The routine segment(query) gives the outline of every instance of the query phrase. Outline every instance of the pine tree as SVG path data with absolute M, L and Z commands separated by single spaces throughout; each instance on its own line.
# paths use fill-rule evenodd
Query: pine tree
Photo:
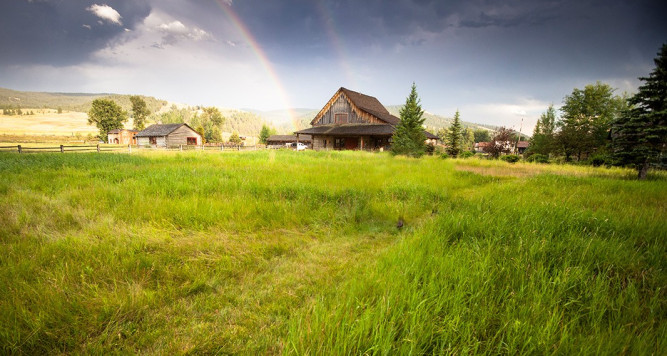
M 425 120 L 418 96 L 415 84 L 413 82 L 410 95 L 406 98 L 406 102 L 400 111 L 400 121 L 395 130 L 392 140 L 392 153 L 395 155 L 405 155 L 415 157 L 421 157 L 425 152 L 425 136 L 422 126 Z
M 543 113 L 535 126 L 528 151 L 529 154 L 542 154 L 547 156 L 551 154 L 554 148 L 556 117 L 556 111 L 552 103 L 544 113 Z
M 451 156 L 455 158 L 463 151 L 462 147 L 463 135 L 462 136 L 463 130 L 460 120 L 460 115 L 458 109 L 455 114 L 453 123 L 448 130 L 447 139 L 447 153 Z
M 615 163 L 619 165 L 632 165 L 638 170 L 638 179 L 645 179 L 650 165 L 665 167 L 667 159 L 666 155 L 667 145 L 667 43 L 663 45 L 655 60 L 656 68 L 650 73 L 649 77 L 638 78 L 645 83 L 639 87 L 639 92 L 628 100 L 629 107 L 612 126 L 612 150 Z

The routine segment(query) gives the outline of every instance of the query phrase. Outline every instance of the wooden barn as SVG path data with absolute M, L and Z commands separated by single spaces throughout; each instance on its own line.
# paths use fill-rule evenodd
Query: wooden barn
M 113 144 L 123 144 L 121 145 L 136 144 L 136 140 L 135 135 L 139 132 L 135 130 L 121 129 L 113 129 L 108 132 L 108 143 Z
M 303 135 L 312 135 L 312 148 L 316 150 L 328 149 L 341 150 L 371 150 L 388 149 L 391 145 L 391 139 L 397 124 L 401 121 L 398 117 L 391 115 L 383 105 L 374 97 L 363 94 L 341 87 L 327 103 L 311 122 L 313 127 L 295 132 L 298 139 Z M 437 136 L 425 131 L 427 140 L 437 140 Z
M 151 147 L 174 147 L 190 145 L 197 146 L 202 145 L 203 143 L 201 135 L 185 123 L 180 123 L 178 124 L 157 124 L 149 126 L 144 130 L 139 132 L 135 135 L 138 146 Z

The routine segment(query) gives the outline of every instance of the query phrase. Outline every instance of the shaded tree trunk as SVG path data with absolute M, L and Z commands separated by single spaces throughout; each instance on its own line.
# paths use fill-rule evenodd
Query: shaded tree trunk
M 649 166 L 648 160 L 647 162 L 646 160 L 643 164 L 638 167 L 638 179 L 640 180 L 644 180 L 647 178 L 647 174 Z

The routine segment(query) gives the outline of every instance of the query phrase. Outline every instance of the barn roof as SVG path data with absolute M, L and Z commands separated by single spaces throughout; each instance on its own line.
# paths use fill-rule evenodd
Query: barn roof
M 360 136 L 364 135 L 377 136 L 392 136 L 396 128 L 394 126 L 385 124 L 374 124 L 362 123 L 360 124 L 337 124 L 321 125 L 298 131 L 295 133 L 302 134 L 337 136 Z M 438 137 L 426 131 L 423 131 L 427 139 L 436 139 Z
M 141 131 L 136 134 L 135 137 L 145 137 L 162 136 L 166 136 L 174 131 L 184 125 L 191 129 L 193 131 L 197 132 L 188 125 L 184 123 L 178 123 L 174 124 L 156 124 L 152 125 Z
M 391 115 L 383 105 L 374 97 L 353 91 L 343 87 L 341 87 L 334 95 L 330 101 L 330 102 L 341 93 L 345 95 L 349 99 L 350 103 L 358 109 L 372 115 L 385 122 L 391 125 L 396 125 L 401 121 L 398 117 Z M 328 103 L 315 117 L 311 122 L 313 126 L 319 118 L 325 113 L 328 108 Z

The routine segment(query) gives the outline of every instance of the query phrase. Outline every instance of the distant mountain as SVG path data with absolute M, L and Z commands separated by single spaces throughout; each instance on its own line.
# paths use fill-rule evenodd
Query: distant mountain
M 425 120 L 424 125 L 426 126 L 427 130 L 435 134 L 439 130 L 442 128 L 447 128 L 453 123 L 453 118 L 445 117 L 433 114 L 425 111 L 424 114 Z M 490 125 L 486 125 L 462 121 L 462 125 L 464 128 L 479 129 L 495 130 L 497 128 Z M 393 115 L 400 117 L 400 111 L 403 106 L 401 105 L 393 105 L 386 107 L 389 112 Z
M 105 98 L 112 99 L 125 110 L 129 111 L 131 108 L 130 95 L 125 95 L 105 93 L 63 93 L 33 92 L 17 91 L 0 87 L 0 107 L 29 108 L 49 108 L 54 109 L 61 108 L 67 111 L 84 112 L 88 112 L 94 99 Z M 167 105 L 167 101 L 157 99 L 153 97 L 145 96 L 141 96 L 146 102 L 148 107 L 151 112 L 156 112 Z

